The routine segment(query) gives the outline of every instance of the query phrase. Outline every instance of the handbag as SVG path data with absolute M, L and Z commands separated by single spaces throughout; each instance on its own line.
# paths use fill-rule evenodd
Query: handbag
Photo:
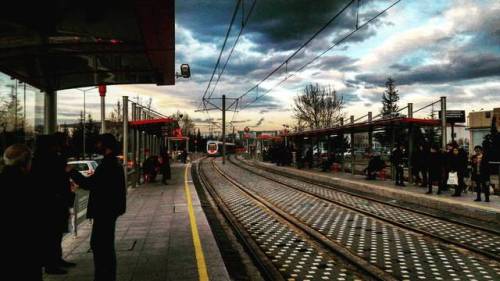
M 457 172 L 449 172 L 448 177 L 447 184 L 450 185 L 458 185 L 458 177 Z

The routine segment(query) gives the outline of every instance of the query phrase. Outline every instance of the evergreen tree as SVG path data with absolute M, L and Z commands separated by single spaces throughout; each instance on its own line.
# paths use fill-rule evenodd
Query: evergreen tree
M 381 110 L 381 113 L 384 118 L 388 118 L 392 117 L 397 116 L 397 112 L 399 108 L 397 103 L 399 100 L 399 96 L 397 88 L 396 90 L 395 81 L 390 77 L 389 77 L 385 84 L 386 88 L 386 89 L 382 96 L 382 104 L 383 106 Z
M 390 76 L 385 84 L 386 89 L 382 95 L 382 107 L 381 112 L 382 118 L 391 118 L 399 116 L 398 110 L 399 108 L 397 103 L 399 100 L 399 92 L 396 88 L 395 81 Z M 387 147 L 391 145 L 393 141 L 393 133 L 396 143 L 399 142 L 403 143 L 407 141 L 407 136 L 403 130 L 398 127 L 391 125 L 386 127 L 383 132 L 375 133 L 374 136 L 375 138 L 382 146 Z

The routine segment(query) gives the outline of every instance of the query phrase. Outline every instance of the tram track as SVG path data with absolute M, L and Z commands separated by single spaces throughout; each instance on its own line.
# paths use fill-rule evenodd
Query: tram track
M 262 177 L 272 181 L 342 206 L 361 213 L 375 217 L 381 220 L 395 225 L 433 238 L 443 242 L 448 243 L 461 248 L 464 248 L 475 253 L 494 260 L 500 260 L 500 233 L 495 231 L 468 224 L 455 221 L 446 220 L 440 217 L 390 204 L 385 202 L 342 190 L 336 189 L 335 186 L 319 183 L 313 180 L 298 176 L 294 177 L 288 174 L 278 172 L 274 170 L 265 169 L 257 165 L 253 165 L 245 161 L 239 160 L 237 164 L 233 159 L 229 159 L 231 163 L 251 173 Z M 294 180 L 314 186 L 314 188 L 310 188 L 292 183 Z M 262 171 L 264 173 L 259 173 L 255 169 Z M 285 176 L 287 179 L 283 180 Z M 317 188 L 326 189 L 321 190 Z
M 429 236 L 423 233 L 415 231 L 375 217 L 371 214 L 357 211 L 339 204 L 333 200 L 327 200 L 315 194 L 310 194 L 296 187 L 291 187 L 263 177 L 255 177 L 255 173 L 245 174 L 248 170 L 243 169 L 230 162 L 231 164 L 219 167 L 227 174 L 233 175 L 240 184 L 247 181 L 253 184 L 243 184 L 244 188 L 250 190 L 272 205 L 273 209 L 280 210 L 289 214 L 301 222 L 320 232 L 334 242 L 344 245 L 348 250 L 393 275 L 396 279 L 411 280 L 433 277 L 433 280 L 470 280 L 482 275 L 478 280 L 494 280 L 500 278 L 500 268 L 497 260 Z M 329 191 L 322 188 L 324 192 Z
M 314 230 L 301 228 L 299 223 L 285 213 L 277 211 L 264 200 L 260 198 L 218 168 L 213 159 L 201 161 L 198 168 L 198 173 L 200 180 L 238 236 L 258 266 L 263 271 L 262 275 L 268 280 L 397 280 L 393 277 L 360 259 L 353 262 L 350 258 L 357 258 L 353 256 L 346 257 L 336 250 L 332 249 L 332 245 L 324 245 L 327 240 L 320 236 L 314 236 Z

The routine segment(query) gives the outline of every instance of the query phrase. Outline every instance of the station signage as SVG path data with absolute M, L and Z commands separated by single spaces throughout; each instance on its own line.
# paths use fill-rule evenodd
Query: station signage
M 466 122 L 465 115 L 465 111 L 463 110 L 447 110 L 446 113 L 446 119 L 447 123 L 464 123 Z M 439 116 L 441 116 L 441 111 L 439 111 Z

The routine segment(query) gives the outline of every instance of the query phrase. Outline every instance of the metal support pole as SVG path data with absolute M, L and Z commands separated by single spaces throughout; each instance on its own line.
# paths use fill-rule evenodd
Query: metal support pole
M 226 152 L 226 109 L 226 96 L 224 95 L 222 95 L 222 143 L 223 141 L 222 150 L 222 163 L 225 164 Z
M 446 149 L 447 142 L 447 138 L 446 125 L 447 124 L 446 119 L 446 96 L 445 98 L 444 96 L 440 98 L 441 108 L 441 117 L 440 115 L 441 121 L 441 125 L 442 143 L 442 149 Z
M 373 150 L 373 130 L 372 126 L 369 127 L 368 136 L 368 141 L 369 151 L 372 152 Z M 368 122 L 371 123 L 372 121 L 372 112 L 368 112 Z
M 351 132 L 350 136 L 351 140 L 351 172 L 353 176 L 355 173 L 355 161 L 354 144 L 354 132 L 352 131 Z M 350 124 L 353 125 L 354 123 L 354 117 L 352 114 L 350 117 Z M 351 131 L 352 129 L 351 127 Z
M 132 156 L 131 154 L 132 162 L 132 168 L 135 174 L 136 178 L 138 174 L 137 171 L 137 150 L 136 141 L 137 129 L 131 129 L 131 144 Z M 132 121 L 136 121 L 136 113 L 137 108 L 136 107 L 136 103 L 132 102 L 131 107 L 131 115 Z M 135 188 L 137 183 L 137 180 L 133 180 L 132 187 Z
M 44 116 L 44 133 L 47 134 L 52 134 L 56 132 L 57 130 L 57 92 L 55 91 L 46 91 L 44 97 L 45 97 L 44 104 L 45 102 L 44 109 L 45 109 Z
M 128 188 L 128 145 L 129 141 L 128 114 L 128 96 L 123 96 L 123 101 L 122 108 L 123 112 L 122 116 L 123 122 L 123 166 L 125 178 L 125 182 Z
M 342 133 L 339 135 L 341 139 L 341 151 L 342 155 L 341 160 L 342 158 L 341 167 L 342 172 L 345 172 L 345 163 L 344 154 L 345 150 L 344 143 L 344 134 Z M 340 126 L 343 126 L 344 124 L 344 119 L 342 116 L 339 121 Z
M 82 134 L 83 142 L 82 141 L 83 149 L 83 159 L 86 159 L 86 92 L 84 89 L 83 94 L 83 98 L 84 96 L 83 103 L 83 130 Z
M 414 148 L 414 128 L 410 123 L 408 130 L 409 139 L 408 148 L 408 157 L 407 161 L 408 169 L 408 181 L 413 184 L 413 169 L 411 159 L 413 158 Z M 408 115 L 407 113 L 408 118 L 413 118 L 413 103 L 408 103 Z
M 100 133 L 103 134 L 106 132 L 105 119 L 105 96 L 100 96 L 100 100 L 101 114 L 101 129 Z
M 142 163 L 143 147 L 142 132 L 138 127 L 137 132 L 137 170 L 139 176 L 140 174 L 140 167 Z M 142 109 L 141 107 L 137 107 L 136 119 L 138 120 L 142 120 Z

